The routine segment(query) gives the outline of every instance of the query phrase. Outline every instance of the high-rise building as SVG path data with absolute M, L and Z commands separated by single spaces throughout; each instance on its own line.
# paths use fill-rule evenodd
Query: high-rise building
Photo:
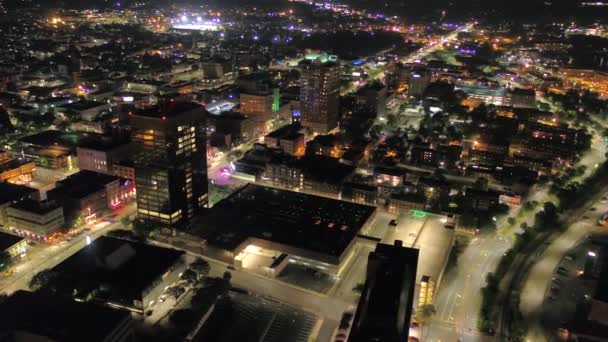
M 198 104 L 189 102 L 180 102 L 171 100 L 136 112 L 130 117 L 133 130 L 132 137 L 138 151 L 135 158 L 135 176 L 137 187 L 137 197 L 138 215 L 140 219 L 155 221 L 164 225 L 179 226 L 187 222 L 202 208 L 207 207 L 208 197 L 208 182 L 207 177 L 205 121 L 207 114 L 206 110 Z
M 408 95 L 411 97 L 418 97 L 422 96 L 427 88 L 431 82 L 431 76 L 430 72 L 421 70 L 417 71 L 411 73 L 409 78 L 408 87 Z
M 366 85 L 366 86 L 358 90 L 356 94 L 356 102 L 358 107 L 363 110 L 371 112 L 374 116 L 383 117 L 386 112 L 387 92 L 387 88 L 382 83 L 378 82 L 373 82 Z
M 318 58 L 313 60 L 307 59 L 301 62 L 302 69 L 300 97 L 302 118 L 301 121 L 302 125 L 311 129 L 315 132 L 323 134 L 327 133 L 337 126 L 338 118 L 338 108 L 340 77 L 340 69 L 339 64 L 332 60 L 325 61 Z
M 402 241 L 397 240 L 394 245 L 378 244 L 374 252 L 369 253 L 366 280 L 353 323 L 348 342 L 367 342 L 371 341 L 398 342 L 408 340 L 410 323 L 416 278 L 419 251 L 416 249 L 403 247 Z

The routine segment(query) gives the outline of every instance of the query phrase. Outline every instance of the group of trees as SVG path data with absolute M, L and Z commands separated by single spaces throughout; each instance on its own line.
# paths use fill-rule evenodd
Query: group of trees
M 0 251 L 0 272 L 2 272 L 9 268 L 12 264 L 12 258 L 8 252 L 4 251 Z
M 196 288 L 196 291 L 192 297 L 189 308 L 175 310 L 169 317 L 169 321 L 176 330 L 182 334 L 187 333 L 194 325 L 197 321 L 201 319 L 216 302 L 227 295 L 231 287 L 231 282 L 232 274 L 226 271 L 221 278 L 207 278 L 204 286 Z M 204 262 L 196 261 L 197 265 L 193 268 L 205 267 Z

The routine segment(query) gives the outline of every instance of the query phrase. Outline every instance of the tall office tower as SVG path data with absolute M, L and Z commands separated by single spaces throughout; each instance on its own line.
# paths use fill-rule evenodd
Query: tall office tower
M 208 198 L 208 187 L 206 153 L 206 110 L 198 104 L 189 102 L 180 102 L 171 100 L 155 106 L 136 111 L 131 117 L 132 133 L 133 141 L 138 151 L 134 157 L 138 213 L 140 219 L 153 221 L 172 227 L 179 227 L 189 222 L 200 209 L 207 206 Z
M 353 342 L 369 342 L 373 341 L 394 342 L 408 341 L 410 323 L 414 293 L 419 252 L 417 249 L 403 247 L 402 241 L 396 240 L 394 245 L 377 244 L 375 251 L 370 253 L 368 259 L 366 280 L 356 313 L 353 322 L 348 341 Z
M 307 59 L 301 62 L 302 70 L 301 80 L 300 101 L 301 105 L 302 125 L 311 129 L 315 132 L 323 134 L 327 133 L 337 126 L 339 109 L 338 107 L 340 80 L 340 66 L 335 61 L 318 58 L 313 60 Z

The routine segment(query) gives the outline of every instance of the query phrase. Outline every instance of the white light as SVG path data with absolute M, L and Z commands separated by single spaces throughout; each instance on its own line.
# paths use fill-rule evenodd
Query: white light
M 92 241 L 90 236 L 87 235 L 86 238 L 86 244 L 89 245 L 90 245 Z
M 197 22 L 200 22 L 198 23 L 202 22 L 202 18 L 203 17 L 199 16 L 196 18 Z
M 181 19 L 183 22 L 187 22 L 188 20 L 187 16 L 186 15 L 182 15 Z
M 595 252 L 591 251 L 589 251 L 588 254 L 588 256 L 595 257 L 597 256 Z

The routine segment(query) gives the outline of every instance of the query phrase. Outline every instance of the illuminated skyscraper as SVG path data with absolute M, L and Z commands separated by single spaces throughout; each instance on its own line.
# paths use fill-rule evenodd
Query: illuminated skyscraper
M 334 61 L 319 58 L 314 59 L 307 59 L 301 62 L 302 69 L 301 82 L 300 99 L 301 105 L 302 125 L 309 128 L 318 133 L 324 134 L 332 130 L 337 126 L 338 118 L 338 108 L 340 77 L 340 69 L 339 64 Z
M 133 140 L 139 151 L 135 158 L 135 175 L 137 190 L 138 215 L 140 219 L 155 221 L 168 226 L 178 226 L 189 221 L 200 209 L 207 206 L 208 198 L 205 121 L 207 113 L 199 104 L 186 102 L 176 102 L 172 101 L 136 112 L 131 118 Z

